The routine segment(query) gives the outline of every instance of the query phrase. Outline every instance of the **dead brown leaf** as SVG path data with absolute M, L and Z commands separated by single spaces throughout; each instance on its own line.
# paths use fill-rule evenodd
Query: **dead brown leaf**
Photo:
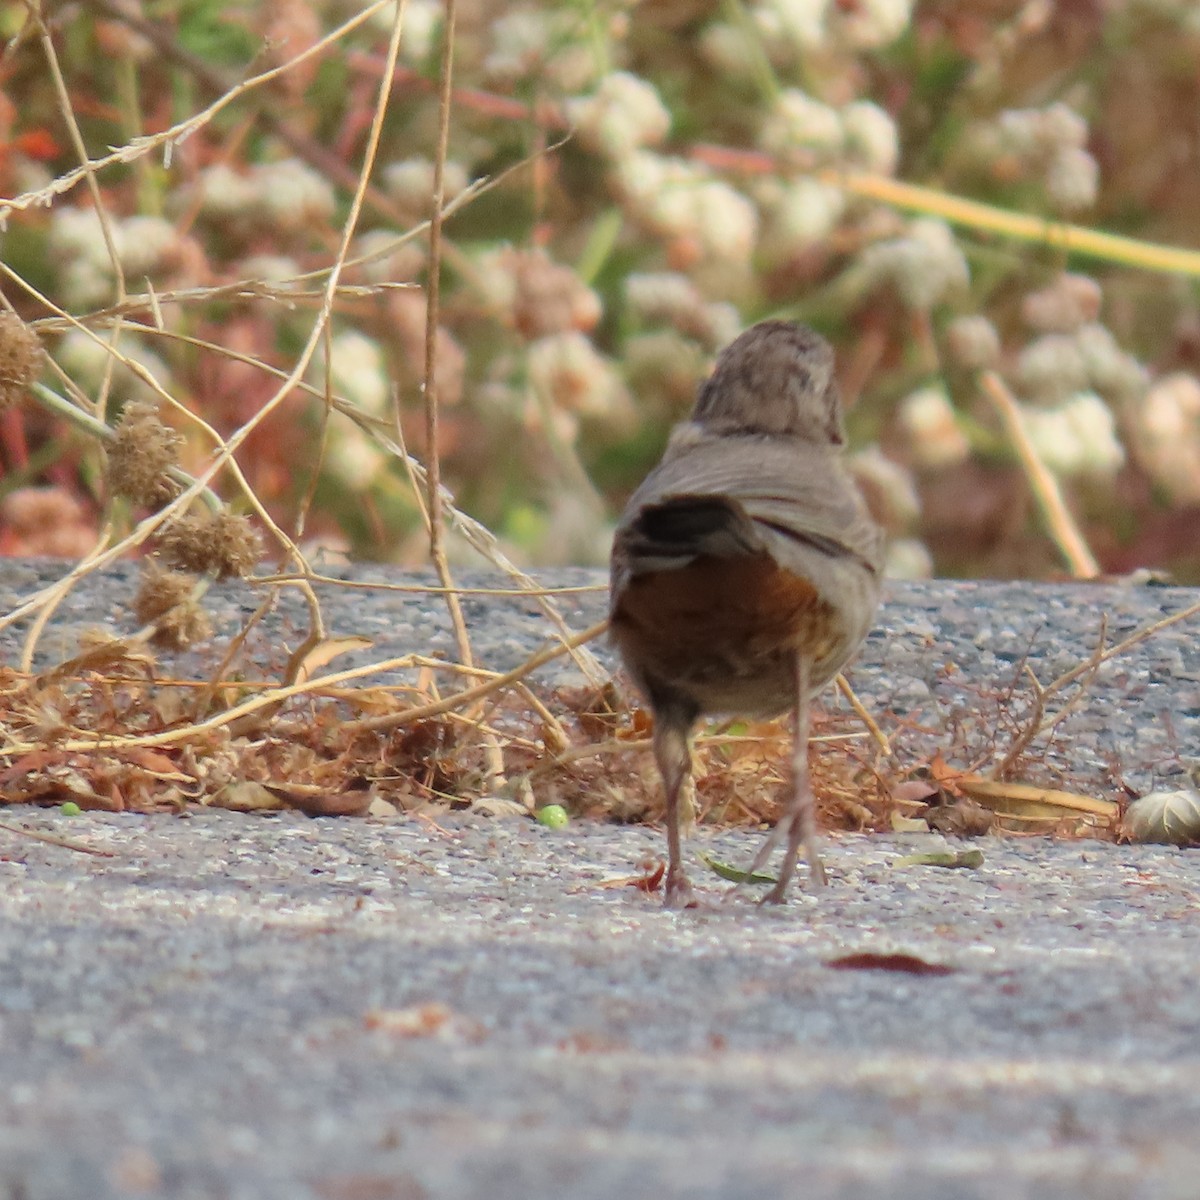
M 904 953 L 889 953 L 861 952 L 840 957 L 826 962 L 827 967 L 837 970 L 877 970 L 927 976 L 944 976 L 955 972 L 956 968 L 943 964 L 930 962 L 916 956 Z

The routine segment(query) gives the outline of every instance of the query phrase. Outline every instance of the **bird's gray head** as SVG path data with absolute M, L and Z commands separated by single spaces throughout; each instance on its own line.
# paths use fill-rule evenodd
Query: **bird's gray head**
M 834 375 L 834 353 L 824 338 L 805 326 L 781 320 L 767 320 L 750 327 L 723 350 L 709 379 L 700 388 L 690 421 L 710 434 L 757 434 L 791 437 L 826 445 L 841 446 L 845 440 L 839 393 Z

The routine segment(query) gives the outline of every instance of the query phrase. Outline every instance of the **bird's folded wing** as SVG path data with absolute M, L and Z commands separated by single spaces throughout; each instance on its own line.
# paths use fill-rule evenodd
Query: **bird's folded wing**
M 804 443 L 722 438 L 689 447 L 686 452 L 667 459 L 649 475 L 631 499 L 617 531 L 617 543 L 639 561 L 633 571 L 663 569 L 672 556 L 678 565 L 697 555 L 729 556 L 772 550 L 787 554 L 789 545 L 833 557 L 858 558 L 870 571 L 878 571 L 881 554 L 881 537 L 837 457 Z

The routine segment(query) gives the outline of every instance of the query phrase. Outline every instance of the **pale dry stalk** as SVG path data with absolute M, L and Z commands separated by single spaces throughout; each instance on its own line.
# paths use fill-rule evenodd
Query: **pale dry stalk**
M 1042 461 L 1028 434 L 1017 401 L 996 372 L 988 371 L 981 376 L 981 386 L 999 414 L 1019 459 L 1050 534 L 1075 579 L 1090 579 L 1100 574 L 1099 566 L 1064 500 L 1057 480 Z

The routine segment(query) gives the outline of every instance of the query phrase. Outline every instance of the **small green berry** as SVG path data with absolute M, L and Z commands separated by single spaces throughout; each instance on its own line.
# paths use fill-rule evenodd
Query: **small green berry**
M 563 828 L 569 824 L 569 815 L 563 806 L 555 804 L 545 806 L 538 810 L 536 817 L 537 821 L 548 828 L 555 829 Z
M 78 804 L 71 801 L 63 803 L 60 807 L 60 811 L 63 816 L 72 817 L 80 815 L 82 810 Z

